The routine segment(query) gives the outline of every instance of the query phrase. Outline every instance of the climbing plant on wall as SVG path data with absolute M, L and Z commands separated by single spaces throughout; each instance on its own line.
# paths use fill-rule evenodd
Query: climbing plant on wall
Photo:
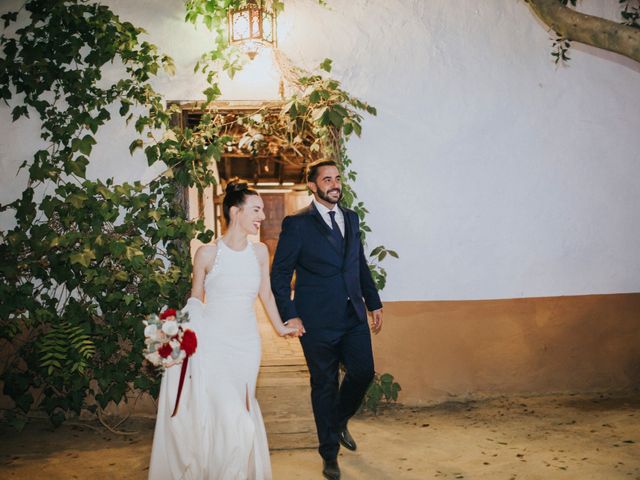
M 0 212 L 13 214 L 16 226 L 0 233 L 0 344 L 4 353 L 0 374 L 4 394 L 12 398 L 16 405 L 5 416 L 16 428 L 23 428 L 33 410 L 43 409 L 55 425 L 84 408 L 100 413 L 108 404 L 126 401 L 133 390 L 157 395 L 158 376 L 143 367 L 141 317 L 166 305 L 180 306 L 190 288 L 191 262 L 188 243 L 194 236 L 206 243 L 213 235 L 201 221 L 187 221 L 182 198 L 186 186 L 202 189 L 216 182 L 209 165 L 219 159 L 227 140 L 209 111 L 195 128 L 170 126 L 175 107 L 168 107 L 149 81 L 155 76 L 174 72 L 173 61 L 144 39 L 145 31 L 119 18 L 109 7 L 84 0 L 28 0 L 19 11 L 3 14 L 4 32 L 0 39 L 0 97 L 10 107 L 13 122 L 25 117 L 40 120 L 42 146 L 20 166 L 29 174 L 26 187 L 18 199 L 0 207 Z M 376 113 L 374 108 L 343 91 L 338 82 L 324 75 L 296 71 L 295 80 L 299 88 L 279 112 L 284 141 L 294 143 L 302 138 L 338 161 L 348 181 L 357 178 L 345 150 L 350 134 L 360 135 L 363 112 Z M 86 171 L 101 128 L 117 111 L 140 136 L 130 144 L 130 153 L 142 148 L 149 165 L 162 161 L 164 172 L 149 183 L 118 183 L 112 179 L 90 179 Z M 223 31 L 228 9 L 244 5 L 244 0 L 188 0 L 186 21 L 201 21 L 218 33 L 213 50 L 205 54 L 195 69 L 207 75 L 206 103 L 212 102 L 221 94 L 217 78 L 222 70 L 233 76 L 246 59 L 226 41 Z M 364 235 L 370 230 L 365 220 L 367 211 L 347 182 L 344 203 L 358 211 Z M 103 78 L 106 66 L 114 62 L 123 66 L 119 80 L 110 83 Z M 385 273 L 375 262 L 371 268 L 379 288 L 384 287 Z M 380 260 L 396 253 L 381 246 L 372 250 L 372 259 Z M 327 59 L 320 68 L 326 75 L 330 72 L 331 62 Z
M 30 0 L 19 11 L 3 14 L 5 32 L 0 39 L 0 97 L 12 107 L 12 120 L 35 117 L 40 121 L 42 147 L 21 165 L 28 171 L 27 185 L 20 198 L 0 209 L 14 214 L 16 226 L 0 233 L 0 338 L 3 354 L 2 372 L 3 392 L 14 400 L 15 408 L 6 414 L 15 427 L 22 428 L 31 409 L 44 409 L 55 424 L 86 407 L 99 411 L 111 402 L 120 403 L 132 388 L 156 393 L 157 379 L 142 368 L 140 318 L 168 303 L 180 302 L 189 288 L 190 264 L 187 241 L 197 235 L 205 241 L 212 237 L 201 222 L 187 222 L 178 202 L 183 186 L 212 181 L 204 160 L 208 147 L 186 134 L 179 137 L 168 135 L 145 148 L 150 163 L 163 160 L 170 170 L 147 185 L 88 179 L 86 169 L 100 129 L 117 110 L 140 133 L 167 127 L 171 113 L 148 81 L 163 70 L 173 71 L 173 61 L 143 39 L 143 30 L 123 21 L 106 6 L 79 1 Z M 114 61 L 122 62 L 122 77 L 113 83 L 103 82 L 103 66 Z M 142 140 L 135 140 L 131 148 L 143 145 Z
M 356 211 L 359 216 L 362 238 L 366 243 L 366 234 L 372 230 L 365 220 L 368 211 L 363 202 L 359 201 L 352 185 L 357 175 L 347 154 L 346 144 L 353 134 L 361 136 L 363 113 L 377 115 L 376 108 L 356 98 L 343 89 L 338 81 L 328 76 L 332 68 L 332 60 L 327 58 L 320 65 L 317 73 L 310 73 L 287 62 L 281 66 L 283 75 L 289 82 L 294 92 L 283 106 L 276 122 L 264 123 L 255 119 L 258 112 L 252 112 L 235 120 L 245 125 L 252 125 L 254 133 L 268 131 L 272 138 L 277 137 L 283 144 L 295 146 L 307 142 L 310 151 L 322 151 L 322 156 L 335 160 L 341 168 L 343 180 L 343 205 Z M 219 71 L 225 71 L 232 77 L 247 60 L 238 49 L 228 43 L 225 27 L 229 10 L 241 8 L 247 4 L 246 0 L 229 1 L 213 0 L 187 0 L 186 5 L 186 20 L 195 24 L 200 20 L 215 33 L 215 48 L 203 55 L 194 70 L 207 74 L 209 86 L 205 92 L 208 104 L 221 95 L 218 83 Z M 370 268 L 377 287 L 382 290 L 386 283 L 386 271 L 379 265 L 387 256 L 398 257 L 396 252 L 381 245 L 371 249 Z M 270 3 L 276 13 L 284 8 L 283 2 L 275 1 Z M 320 0 L 321 5 L 327 4 Z

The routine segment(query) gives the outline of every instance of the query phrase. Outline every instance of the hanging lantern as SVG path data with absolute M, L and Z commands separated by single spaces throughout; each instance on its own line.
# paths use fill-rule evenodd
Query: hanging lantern
M 264 0 L 248 0 L 245 7 L 235 10 L 230 10 L 228 16 L 228 21 L 229 43 L 237 45 L 252 59 L 257 55 L 260 46 L 276 46 L 276 24 L 275 15 L 272 9 L 268 8 Z

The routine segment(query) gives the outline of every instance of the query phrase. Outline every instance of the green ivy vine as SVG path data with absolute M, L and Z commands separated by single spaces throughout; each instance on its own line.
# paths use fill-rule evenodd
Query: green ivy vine
M 352 134 L 362 135 L 362 111 L 375 116 L 377 112 L 374 107 L 354 97 L 341 88 L 338 81 L 325 75 L 332 70 L 332 60 L 327 58 L 319 66 L 319 73 L 312 74 L 297 67 L 289 68 L 285 75 L 294 83 L 297 91 L 282 108 L 279 123 L 276 130 L 284 133 L 282 137 L 283 142 L 292 145 L 303 142 L 305 138 L 310 138 L 310 151 L 322 152 L 323 156 L 334 159 L 340 166 L 343 179 L 343 205 L 356 211 L 360 219 L 360 228 L 363 240 L 366 245 L 366 234 L 372 231 L 365 219 L 368 210 L 358 198 L 352 185 L 358 174 L 351 168 L 352 162 L 347 154 L 346 144 Z M 194 24 L 201 20 L 215 35 L 215 48 L 204 54 L 193 70 L 207 73 L 208 88 L 203 92 L 206 96 L 205 107 L 219 97 L 221 91 L 218 83 L 220 71 L 225 71 L 231 78 L 248 60 L 238 49 L 228 43 L 225 27 L 229 10 L 241 8 L 247 5 L 247 0 L 187 0 L 186 5 L 187 12 L 185 20 Z M 379 290 L 385 287 L 387 274 L 380 264 L 387 255 L 398 258 L 398 253 L 381 245 L 371 250 L 370 257 L 370 271 Z M 269 128 L 271 134 L 275 133 L 272 126 L 256 125 L 252 118 L 257 112 L 252 112 L 237 120 L 245 125 L 253 123 L 257 130 Z M 284 2 L 275 0 L 270 2 L 260 1 L 262 5 L 268 4 L 277 13 L 284 9 Z M 319 5 L 326 5 L 325 0 L 319 0 Z M 219 149 L 225 144 L 221 141 Z
M 0 38 L 0 96 L 7 105 L 13 104 L 12 120 L 35 116 L 41 121 L 41 136 L 46 145 L 20 166 L 28 171 L 28 183 L 20 198 L 0 208 L 15 215 L 16 227 L 0 233 L 0 337 L 4 363 L 0 372 L 4 394 L 12 398 L 16 405 L 5 416 L 18 430 L 26 424 L 29 412 L 42 408 L 57 425 L 71 413 L 79 414 L 82 408 L 103 409 L 111 402 L 126 401 L 132 388 L 157 394 L 158 384 L 154 374 L 144 369 L 140 354 L 143 344 L 139 319 L 165 304 L 180 301 L 188 291 L 191 268 L 187 241 L 197 235 L 205 242 L 212 237 L 201 222 L 187 222 L 181 207 L 182 186 L 211 180 L 201 149 L 194 148 L 186 131 L 183 139 L 169 136 L 145 149 L 150 163 L 163 160 L 175 174 L 161 176 L 146 185 L 87 179 L 86 170 L 98 131 L 111 117 L 109 106 L 119 106 L 119 114 L 132 122 L 139 134 L 151 129 L 166 129 L 172 114 L 148 81 L 163 70 L 173 71 L 173 61 L 142 38 L 144 31 L 122 20 L 106 6 L 77 0 L 56 1 L 30 0 L 20 11 L 3 14 L 5 32 Z M 104 86 L 103 67 L 114 60 L 122 63 L 122 78 Z M 10 30 L 18 21 L 26 26 Z M 144 144 L 138 139 L 131 148 Z
M 27 0 L 19 11 L 3 14 L 4 32 L 0 39 L 0 99 L 12 107 L 12 120 L 35 117 L 41 122 L 41 138 L 47 145 L 21 164 L 28 172 L 27 186 L 18 199 L 0 207 L 0 212 L 13 213 L 16 226 L 0 233 L 0 342 L 5 356 L 0 375 L 4 392 L 15 404 L 4 416 L 17 429 L 24 428 L 32 411 L 45 410 L 54 426 L 85 408 L 98 413 L 112 403 L 126 402 L 135 391 L 158 396 L 158 376 L 142 364 L 143 337 L 140 319 L 165 305 L 180 305 L 190 289 L 191 261 L 188 243 L 193 237 L 208 243 L 214 234 L 200 221 L 188 221 L 184 209 L 184 191 L 187 186 L 203 189 L 216 182 L 209 165 L 220 157 L 227 141 L 212 113 L 203 115 L 197 127 L 181 129 L 170 122 L 176 112 L 149 83 L 154 76 L 175 71 L 172 59 L 144 39 L 145 31 L 121 19 L 106 6 L 84 0 Z M 308 142 L 310 147 L 336 159 L 349 183 L 357 179 L 345 147 L 351 134 L 361 135 L 362 112 L 375 115 L 375 109 L 345 92 L 336 81 L 324 75 L 295 72 L 299 91 L 284 105 L 279 117 L 284 142 Z M 114 106 L 141 137 L 131 142 L 130 153 L 142 148 L 150 166 L 162 161 L 164 172 L 146 185 L 139 182 L 118 184 L 112 179 L 88 179 L 86 172 L 99 129 L 110 120 Z M 187 0 L 186 21 L 194 23 L 200 20 L 217 33 L 214 49 L 203 56 L 194 69 L 207 75 L 206 104 L 214 101 L 221 95 L 217 77 L 222 70 L 232 76 L 246 60 L 238 50 L 228 44 L 224 31 L 228 10 L 246 4 L 245 0 Z M 363 235 L 371 231 L 365 220 L 367 210 L 347 181 L 343 203 L 359 213 Z M 379 288 L 383 288 L 387 275 L 379 265 L 386 255 L 398 256 L 381 245 L 371 251 L 373 275 Z M 123 65 L 120 79 L 105 86 L 102 69 L 114 62 Z M 320 69 L 329 74 L 332 62 L 326 59 Z M 283 2 L 273 2 L 278 10 Z

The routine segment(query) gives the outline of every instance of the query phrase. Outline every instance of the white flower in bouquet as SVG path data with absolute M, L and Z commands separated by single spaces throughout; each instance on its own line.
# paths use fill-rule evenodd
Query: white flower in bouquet
M 164 322 L 162 326 L 162 330 L 167 336 L 172 337 L 178 333 L 178 325 L 177 321 L 173 320 L 168 320 Z
M 147 337 L 153 339 L 155 336 L 157 332 L 157 326 L 153 324 L 150 324 L 145 327 L 144 332 L 145 337 Z
M 150 362 L 154 365 L 158 365 L 161 363 L 162 359 L 156 350 L 155 352 L 145 354 L 144 357 Z
M 160 315 L 152 314 L 148 315 L 142 322 L 144 326 L 144 341 L 145 347 L 143 351 L 144 358 L 155 366 L 165 369 L 169 367 L 183 363 L 186 358 L 194 353 L 197 345 L 195 333 L 191 329 L 182 330 L 181 325 L 189 321 L 189 313 L 166 308 Z

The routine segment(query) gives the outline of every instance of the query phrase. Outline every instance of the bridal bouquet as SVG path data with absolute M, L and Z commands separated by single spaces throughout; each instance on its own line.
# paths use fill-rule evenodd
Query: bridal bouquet
M 159 315 L 155 314 L 148 315 L 143 321 L 145 341 L 144 357 L 155 366 L 166 368 L 182 363 L 195 352 L 197 345 L 197 338 L 194 331 L 183 326 L 189 321 L 188 313 L 168 308 Z

